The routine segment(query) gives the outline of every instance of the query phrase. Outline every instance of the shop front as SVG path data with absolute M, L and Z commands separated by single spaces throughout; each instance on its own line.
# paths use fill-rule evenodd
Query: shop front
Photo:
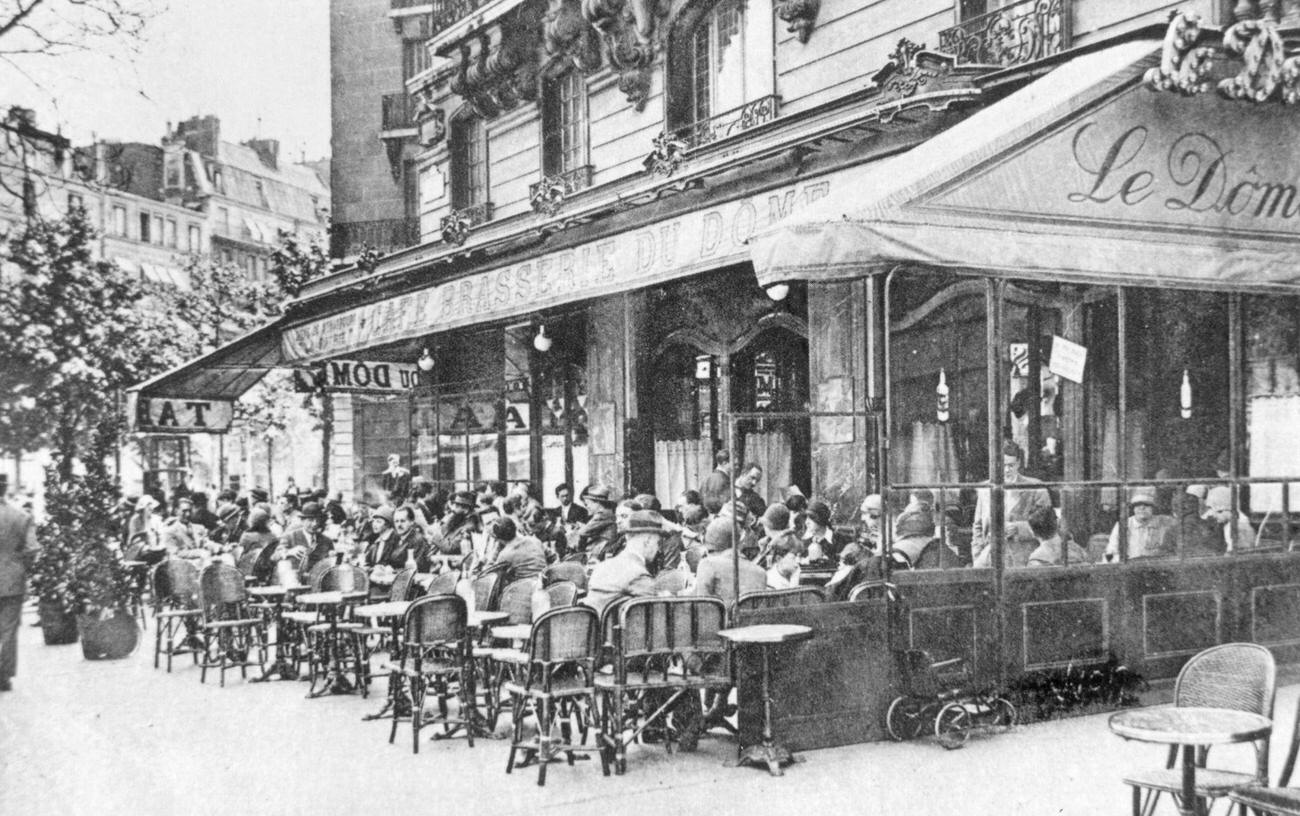
M 941 546 L 936 568 L 893 573 L 903 597 L 892 646 L 967 658 L 986 679 L 1120 661 L 1150 678 L 1173 677 L 1188 657 L 1213 644 L 1239 640 L 1263 643 L 1285 661 L 1300 659 L 1300 556 L 1294 552 L 1300 461 L 1300 247 L 1295 228 L 1300 160 L 1292 111 L 1271 85 L 1261 102 L 1230 99 L 1212 87 L 1262 87 L 1236 54 L 1220 49 L 1194 83 L 1175 44 L 1134 41 L 1080 56 L 892 162 L 863 184 L 869 195 L 831 198 L 755 239 L 752 253 L 760 285 L 853 281 L 865 287 L 872 305 L 868 389 L 885 432 L 880 485 L 893 519 L 924 490 L 932 493 Z M 1164 89 L 1183 81 L 1186 94 Z

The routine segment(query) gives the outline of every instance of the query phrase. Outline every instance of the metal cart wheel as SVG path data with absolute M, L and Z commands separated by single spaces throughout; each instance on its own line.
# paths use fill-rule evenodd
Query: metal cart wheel
M 1008 700 L 1000 696 L 991 701 L 990 706 L 992 714 L 992 721 L 994 725 L 1007 728 L 1014 726 L 1018 723 L 1018 713 L 1016 707 Z
M 958 703 L 951 703 L 941 708 L 934 720 L 934 731 L 941 744 L 947 749 L 953 749 L 961 747 L 968 737 L 971 726 L 971 718 L 969 713 L 963 705 Z
M 924 709 L 926 705 L 926 701 L 913 697 L 904 695 L 896 698 L 891 702 L 886 715 L 886 729 L 890 737 L 896 741 L 904 741 L 914 739 L 920 736 L 924 729 Z

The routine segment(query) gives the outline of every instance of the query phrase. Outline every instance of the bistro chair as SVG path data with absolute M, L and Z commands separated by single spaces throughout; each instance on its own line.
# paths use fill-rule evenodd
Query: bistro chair
M 206 682 L 206 670 L 217 667 L 220 671 L 220 684 L 223 688 L 227 669 L 239 668 L 242 677 L 247 678 L 247 667 L 255 665 L 264 672 L 266 656 L 266 639 L 263 619 L 248 608 L 248 597 L 242 576 L 236 568 L 221 562 L 214 562 L 202 571 L 199 583 L 199 602 L 202 618 L 203 657 L 200 661 L 202 682 Z M 253 659 L 254 649 L 257 653 L 257 660 Z
M 424 703 L 430 693 L 437 697 L 440 715 L 428 723 L 442 722 L 445 736 L 451 734 L 453 725 L 464 726 L 471 748 L 474 738 L 470 710 L 472 683 L 472 653 L 467 624 L 467 609 L 464 599 L 454 594 L 421 597 L 413 602 L 405 614 L 403 622 L 403 648 L 397 671 L 408 681 L 412 696 L 411 717 L 413 753 L 419 752 L 419 734 L 424 725 Z M 460 719 L 451 719 L 448 702 L 454 692 L 460 695 Z M 394 707 L 389 742 L 394 742 L 401 715 L 398 707 Z
M 1287 755 L 1276 787 L 1268 787 L 1257 785 L 1249 785 L 1235 789 L 1229 795 L 1229 799 L 1238 805 L 1239 816 L 1245 816 L 1252 813 L 1258 816 L 1300 816 L 1300 788 L 1288 787 L 1293 773 L 1300 748 L 1300 703 L 1298 703 Z
M 361 663 L 366 675 L 365 683 L 370 682 L 369 661 L 374 651 L 386 648 L 391 652 L 399 645 L 387 642 L 393 635 L 392 627 L 382 625 L 374 625 L 371 621 L 361 622 L 354 633 L 361 656 Z M 389 589 L 386 601 L 395 602 L 407 600 L 414 585 L 415 568 L 406 568 L 395 575 L 394 580 Z M 377 644 L 371 645 L 372 638 L 378 639 Z
M 262 547 L 250 547 L 241 554 L 236 566 L 247 582 L 251 585 L 254 580 L 254 568 L 258 559 L 261 554 Z
M 662 572 L 654 578 L 654 587 L 657 594 L 677 595 L 686 589 L 688 581 L 685 573 L 678 569 L 670 569 Z
M 616 773 L 623 774 L 626 769 L 626 747 L 651 724 L 662 724 L 684 696 L 710 690 L 721 691 L 733 685 L 726 663 L 727 647 L 717 633 L 726 626 L 727 609 L 722 599 L 707 597 L 654 598 L 629 599 L 619 607 L 613 633 L 613 672 L 597 674 L 596 687 L 601 700 L 601 748 L 606 762 L 613 760 Z M 675 738 L 687 739 L 686 723 L 675 723 L 673 728 L 664 728 L 666 747 L 671 750 Z
M 506 773 L 513 772 L 518 751 L 525 751 L 525 763 L 536 761 L 538 768 L 538 786 L 545 786 L 547 765 L 558 760 L 562 753 L 573 766 L 575 753 L 600 752 L 604 775 L 609 776 L 608 758 L 603 751 L 578 747 L 572 744 L 570 719 L 577 715 L 584 746 L 587 737 L 586 713 L 594 709 L 595 663 L 599 646 L 599 618 L 590 607 L 570 605 L 545 612 L 533 622 L 525 665 L 517 678 L 504 684 L 503 688 L 510 696 L 512 715 L 512 733 Z M 524 740 L 524 722 L 529 704 L 536 721 L 536 736 L 531 740 Z M 562 736 L 557 741 L 552 735 L 558 718 Z
M 802 586 L 786 589 L 774 589 L 742 594 L 736 601 L 733 611 L 733 625 L 738 616 L 744 612 L 763 609 L 784 608 L 819 604 L 825 602 L 825 593 L 820 587 L 808 586 Z
M 435 575 L 422 593 L 425 596 L 455 594 L 456 588 L 460 579 L 459 573 L 455 572 L 446 572 Z
M 875 600 L 898 601 L 896 586 L 881 579 L 872 579 L 860 583 L 852 587 L 849 591 L 847 600 L 851 602 L 858 601 L 871 601 Z
M 485 573 L 474 579 L 472 583 L 475 610 L 484 611 L 496 609 L 500 590 L 502 573 L 498 570 L 492 570 Z
M 541 574 L 543 586 L 548 587 L 553 584 L 567 581 L 576 585 L 580 594 L 585 594 L 588 583 L 588 574 L 583 564 L 567 561 L 561 561 L 546 567 Z
M 568 581 L 562 581 L 557 583 L 553 583 L 544 587 L 549 603 L 548 609 L 553 609 L 571 606 L 575 604 L 580 592 L 579 588 L 575 583 Z
M 495 644 L 477 649 L 475 654 L 485 679 L 483 692 L 488 703 L 489 721 L 493 723 L 500 708 L 502 681 L 507 674 L 527 663 L 528 655 L 525 650 L 514 646 L 512 642 L 498 640 Z M 501 622 L 501 626 L 529 626 L 533 619 L 533 594 L 542 586 L 539 578 L 529 578 L 512 582 L 501 591 L 497 611 L 506 613 L 509 617 Z
M 305 627 L 310 690 L 309 695 L 314 694 L 317 680 L 322 677 L 328 678 L 331 664 L 341 667 L 349 667 L 365 697 L 368 693 L 368 673 L 365 668 L 364 647 L 359 634 L 364 627 L 363 622 L 348 620 L 349 610 L 345 605 L 331 609 L 327 615 L 323 615 L 324 609 L 316 610 L 317 621 Z M 319 577 L 319 592 L 338 592 L 357 596 L 357 600 L 365 600 L 370 590 L 369 580 L 364 570 L 356 566 L 344 564 L 330 567 Z
M 1256 644 L 1233 643 L 1212 647 L 1192 657 L 1179 673 L 1174 689 L 1174 705 L 1222 708 L 1251 712 L 1271 718 L 1274 703 L 1276 674 L 1274 658 L 1269 650 Z M 1250 773 L 1206 768 L 1209 746 L 1204 746 L 1197 749 L 1196 797 L 1211 801 L 1225 796 L 1241 786 L 1267 784 L 1269 737 L 1255 742 L 1256 768 Z M 1174 797 L 1182 790 L 1182 774 L 1176 763 L 1178 746 L 1170 748 L 1166 768 L 1135 774 L 1124 779 L 1124 783 L 1132 787 L 1132 807 L 1134 816 L 1151 816 L 1162 792 Z M 1183 807 L 1192 808 L 1195 803 L 1180 803 Z
M 169 559 L 154 566 L 149 574 L 154 608 L 155 636 L 154 667 L 158 669 L 162 653 L 167 655 L 167 673 L 171 672 L 173 655 L 190 654 L 196 663 L 203 652 L 203 645 L 198 633 L 202 612 L 199 607 L 199 571 L 192 563 L 178 559 Z

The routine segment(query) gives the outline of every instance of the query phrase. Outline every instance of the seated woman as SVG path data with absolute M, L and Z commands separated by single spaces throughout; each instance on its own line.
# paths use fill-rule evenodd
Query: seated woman
M 1128 559 L 1164 557 L 1175 555 L 1176 549 L 1177 523 L 1172 517 L 1155 513 L 1155 489 L 1151 487 L 1135 488 L 1129 502 L 1133 514 L 1127 519 Z M 1111 531 L 1105 552 L 1105 561 L 1117 561 L 1119 554 L 1119 523 Z
M 804 564 L 817 567 L 834 565 L 839 553 L 847 543 L 842 535 L 832 528 L 831 510 L 825 502 L 816 499 L 808 505 L 803 540 L 805 549 Z
M 1049 507 L 1040 507 L 1030 513 L 1028 525 L 1039 546 L 1028 556 L 1027 567 L 1063 566 L 1063 552 L 1068 551 L 1068 563 L 1073 564 L 1089 563 L 1087 553 L 1072 540 L 1063 541 L 1059 531 L 1058 521 L 1054 510 Z
M 800 584 L 800 574 L 799 559 L 802 549 L 797 540 L 789 538 L 780 538 L 772 543 L 769 553 L 771 566 L 767 571 L 767 589 L 782 589 L 797 588 Z M 773 505 L 784 510 L 782 505 Z

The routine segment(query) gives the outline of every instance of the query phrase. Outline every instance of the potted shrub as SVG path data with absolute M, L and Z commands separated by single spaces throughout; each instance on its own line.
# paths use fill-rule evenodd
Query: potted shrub
M 83 654 L 88 659 L 117 659 L 129 655 L 136 647 L 139 636 L 132 608 L 133 599 L 132 580 L 120 552 L 110 541 L 89 541 L 74 555 L 70 583 L 76 602 Z
M 31 577 L 32 595 L 38 600 L 38 612 L 45 644 L 50 645 L 68 644 L 76 642 L 78 638 L 76 615 L 77 603 L 71 584 L 73 558 L 75 551 L 68 541 L 61 539 L 43 539 L 41 550 L 34 563 Z

